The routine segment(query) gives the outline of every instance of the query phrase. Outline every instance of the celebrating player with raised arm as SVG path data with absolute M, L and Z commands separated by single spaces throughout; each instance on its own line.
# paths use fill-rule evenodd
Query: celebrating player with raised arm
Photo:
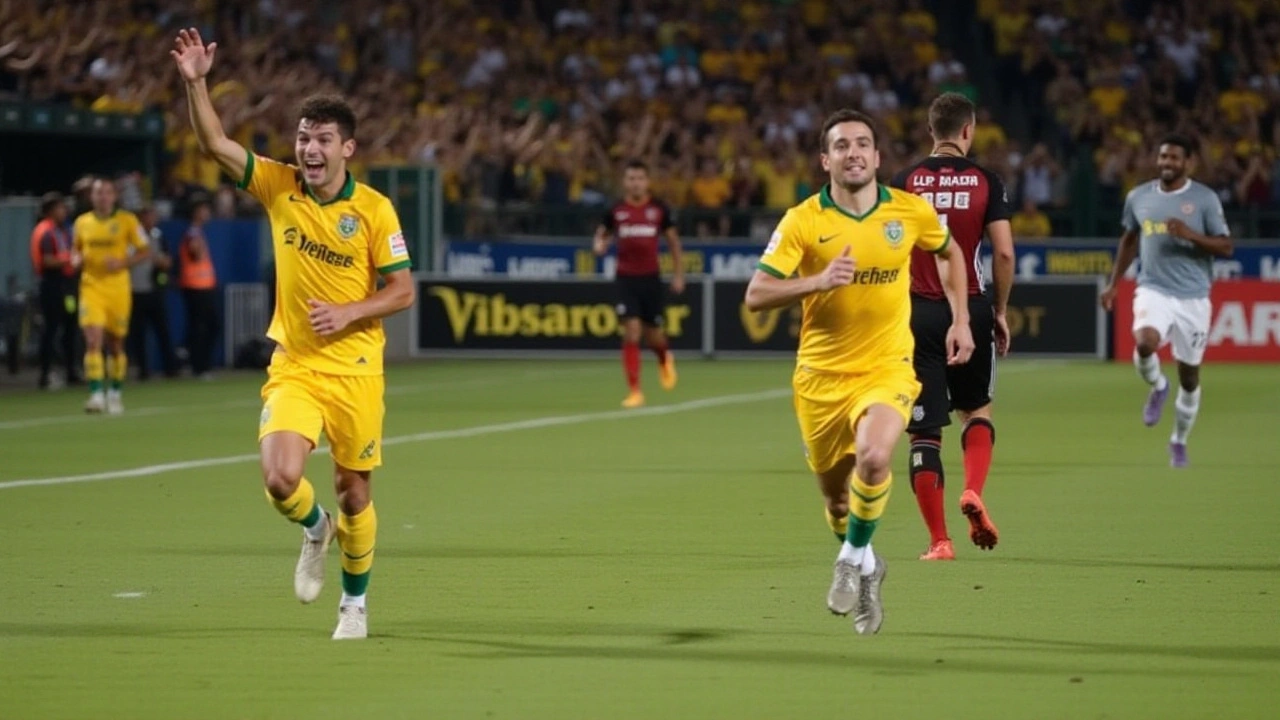
M 1141 261 L 1133 303 L 1135 351 L 1133 359 L 1139 374 L 1151 387 L 1143 412 L 1144 423 L 1150 427 L 1158 423 L 1168 394 L 1168 381 L 1161 370 L 1157 350 L 1167 342 L 1172 344 L 1173 357 L 1177 361 L 1180 386 L 1175 405 L 1175 423 L 1168 447 L 1172 467 L 1185 467 L 1188 463 L 1186 443 L 1200 406 L 1200 369 L 1210 328 L 1211 314 L 1210 290 L 1213 278 L 1213 257 L 1231 257 L 1233 246 L 1221 203 L 1214 190 L 1188 177 L 1196 153 L 1193 139 L 1171 134 L 1159 144 L 1157 160 L 1159 179 L 1136 186 L 1127 196 L 1122 217 L 1123 229 L 1112 275 L 1099 300 L 1107 311 L 1113 309 L 1117 283 L 1137 256 Z
M 195 29 L 180 31 L 171 54 L 186 85 L 191 120 L 201 149 L 264 205 L 270 221 L 277 276 L 275 311 L 267 334 L 277 345 L 263 390 L 259 435 L 262 471 L 268 498 L 282 515 L 303 526 L 303 546 L 294 577 L 295 594 L 304 604 L 316 600 L 322 590 L 326 551 L 336 535 L 341 552 L 342 594 L 334 640 L 367 637 L 366 591 L 375 547 L 377 520 L 370 494 L 370 472 L 380 465 L 384 407 L 383 355 L 385 338 L 380 318 L 410 307 L 416 301 L 409 256 L 395 209 L 385 196 L 352 178 L 346 166 L 356 147 L 354 113 L 340 97 L 312 97 L 301 106 L 295 145 L 297 167 L 256 156 L 226 136 L 212 104 L 205 81 L 212 64 L 217 43 L 204 44 Z M 306 461 L 324 431 L 331 448 L 338 513 L 336 520 L 318 504 L 312 485 L 302 476 Z
M 886 563 L 871 549 L 871 537 L 886 506 L 892 481 L 891 458 L 921 387 L 912 365 L 914 343 L 910 326 L 909 266 L 913 248 L 920 247 L 948 260 L 946 286 L 954 320 L 946 336 L 949 363 L 966 363 L 973 350 L 966 297 L 966 271 L 934 209 L 921 197 L 876 183 L 879 158 L 873 119 L 854 110 L 840 110 L 825 120 L 821 137 L 821 163 L 831 180 L 820 192 L 788 210 L 774 233 L 746 290 L 745 304 L 754 312 L 802 302 L 803 316 L 793 385 L 795 408 L 809 466 L 817 476 L 825 500 L 828 524 L 842 541 L 827 602 L 830 611 L 842 615 L 854 613 L 854 629 L 861 634 L 877 633 L 884 618 L 879 589 L 886 573 Z
M 923 389 L 907 429 L 911 435 L 910 482 L 932 540 L 921 560 L 953 560 L 956 554 L 946 529 L 944 475 L 941 453 L 942 429 L 950 423 L 950 411 L 956 411 L 962 423 L 961 442 L 964 454 L 964 488 L 959 507 L 970 523 L 970 538 L 975 545 L 988 550 L 997 544 L 998 532 L 988 515 L 982 495 L 991 462 L 995 433 L 990 410 L 995 383 L 995 356 L 1007 353 L 1010 339 L 1005 315 L 1014 275 L 1014 252 L 1010 218 L 1012 214 L 1001 178 L 966 158 L 972 142 L 976 122 L 975 107 L 969 99 L 957 93 L 942 93 L 929 108 L 929 129 L 935 143 L 931 155 L 897 174 L 891 184 L 924 197 L 935 207 L 960 249 L 968 281 L 967 298 L 971 331 L 977 346 L 971 360 L 961 365 L 948 365 L 945 337 L 952 320 L 936 264 L 917 248 L 911 265 L 912 329 L 916 341 L 914 365 Z M 985 233 L 993 248 L 993 293 L 986 295 L 977 255 Z
M 640 385 L 640 343 L 642 335 L 658 361 L 660 385 L 667 390 L 673 389 L 678 381 L 674 360 L 663 326 L 665 303 L 659 260 L 659 241 L 665 238 L 673 263 L 672 292 L 678 295 L 684 291 L 684 276 L 681 244 L 669 207 L 650 196 L 648 168 L 641 160 L 629 161 L 624 172 L 624 198 L 606 212 L 594 235 L 593 250 L 597 256 L 605 255 L 614 238 L 618 249 L 615 281 L 617 288 L 617 311 L 623 326 L 623 365 L 629 391 L 622 404 L 626 408 L 643 407 L 645 400 Z

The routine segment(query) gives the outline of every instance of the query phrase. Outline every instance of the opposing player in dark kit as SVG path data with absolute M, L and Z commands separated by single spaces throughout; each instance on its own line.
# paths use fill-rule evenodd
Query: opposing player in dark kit
M 916 340 L 914 364 L 922 389 L 907 430 L 911 434 L 910 471 L 913 490 L 932 539 L 921 560 L 954 560 L 954 547 L 946 529 L 944 471 L 940 453 L 943 428 L 951 423 L 950 413 L 955 410 L 962 424 L 965 486 L 959 505 L 969 522 L 971 541 L 985 550 L 995 547 L 999 534 L 987 512 L 982 495 L 991 462 L 995 435 L 991 412 L 996 356 L 1008 353 L 1009 333 L 1005 315 L 1014 273 L 1014 257 L 1010 218 L 1012 213 L 1001 178 L 964 157 L 971 147 L 976 120 L 974 103 L 958 93 L 945 93 L 934 100 L 929 109 L 930 132 L 935 143 L 930 156 L 900 172 L 891 183 L 929 200 L 958 243 L 967 267 L 970 324 L 976 348 L 969 362 L 948 367 L 945 339 L 952 317 L 934 259 L 917 250 L 911 266 L 912 330 Z M 993 248 L 993 289 L 986 293 L 977 253 L 985 234 Z
M 616 282 L 618 293 L 617 310 L 623 326 L 623 364 L 629 391 L 622 405 L 628 408 L 644 406 L 645 399 L 640 387 L 640 342 L 642 337 L 658 359 L 660 383 L 664 389 L 672 390 L 678 382 L 674 361 L 663 327 L 665 301 L 659 262 L 659 239 L 665 239 L 674 265 L 670 291 L 680 295 L 685 287 L 681 245 L 669 207 L 650 196 L 648 167 L 641 161 L 633 160 L 627 164 L 624 175 L 624 198 L 607 212 L 595 234 L 593 248 L 596 255 L 603 256 L 615 241 L 617 246 Z

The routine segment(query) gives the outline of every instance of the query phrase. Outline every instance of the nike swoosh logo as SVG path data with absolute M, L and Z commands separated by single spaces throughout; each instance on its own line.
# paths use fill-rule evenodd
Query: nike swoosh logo
M 825 243 L 837 237 L 836 235 L 831 235 L 833 236 L 821 237 L 817 238 L 819 243 Z
M 305 202 L 303 199 L 299 198 L 292 194 L 291 193 L 288 197 L 289 201 L 294 202 Z

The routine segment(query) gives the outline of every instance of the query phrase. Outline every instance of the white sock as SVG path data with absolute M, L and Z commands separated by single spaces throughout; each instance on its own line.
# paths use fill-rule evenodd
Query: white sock
M 1167 388 L 1168 381 L 1161 371 L 1158 355 L 1154 353 L 1146 358 L 1142 358 L 1135 349 L 1133 356 L 1133 362 L 1139 374 L 1148 384 L 1154 386 L 1158 391 Z
M 362 594 L 357 596 L 353 596 L 349 595 L 345 592 L 343 592 L 340 602 L 340 607 L 355 607 L 365 609 L 366 607 L 366 595 Z
M 850 563 L 856 566 L 862 566 L 870 546 L 860 547 L 855 547 L 846 541 L 841 546 L 837 561 Z
M 1195 422 L 1199 409 L 1201 393 L 1199 387 L 1190 392 L 1180 387 L 1175 402 L 1175 421 L 1171 441 L 1180 444 L 1185 444 L 1188 436 Z
M 304 533 L 309 540 L 316 542 L 323 540 L 327 530 L 327 523 L 332 521 L 321 507 L 321 520 L 311 527 L 304 527 Z
M 866 551 L 861 564 L 861 574 L 864 576 L 869 576 L 875 572 L 877 564 L 877 558 L 870 544 L 866 547 Z

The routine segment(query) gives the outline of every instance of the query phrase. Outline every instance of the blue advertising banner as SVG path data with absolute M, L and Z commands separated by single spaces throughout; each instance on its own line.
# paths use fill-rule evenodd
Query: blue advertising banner
M 496 274 L 523 278 L 555 278 L 569 276 L 612 276 L 614 268 L 614 256 L 597 258 L 586 244 L 579 245 L 559 243 L 532 243 L 501 240 L 470 240 L 466 241 L 450 241 L 445 256 L 445 272 L 452 277 L 479 277 Z M 712 275 L 718 278 L 749 278 L 764 246 L 733 244 L 684 243 L 683 261 L 686 272 Z M 671 257 L 663 251 L 660 261 L 664 273 L 671 271 Z
M 453 277 L 480 277 L 494 275 L 527 278 L 556 278 L 568 276 L 612 276 L 613 257 L 596 258 L 587 245 L 546 242 L 530 242 L 495 239 L 484 240 L 450 241 L 445 256 L 444 272 Z M 1097 275 L 1110 273 L 1114 263 L 1115 241 L 1065 241 L 1025 242 L 1016 244 L 1016 274 L 1025 279 L 1050 276 Z M 690 242 L 685 244 L 684 263 L 687 272 L 708 274 L 722 279 L 744 279 L 750 277 L 763 247 L 753 245 Z M 1251 278 L 1280 281 L 1280 244 L 1239 244 L 1232 258 L 1214 261 L 1217 278 Z M 671 271 L 671 258 L 664 252 L 661 259 L 664 273 Z M 990 276 L 990 257 L 982 257 L 986 273 Z M 1136 274 L 1136 262 L 1129 275 Z
M 1016 275 L 1022 279 L 1046 276 L 1108 274 L 1112 271 L 1115 253 L 1115 243 L 1075 242 L 1016 243 Z M 1280 244 L 1237 244 L 1232 258 L 1214 260 L 1215 277 L 1219 279 L 1245 278 L 1271 280 L 1280 280 Z M 1136 276 L 1137 262 L 1130 269 L 1129 276 Z M 989 275 L 990 258 L 982 258 Z

